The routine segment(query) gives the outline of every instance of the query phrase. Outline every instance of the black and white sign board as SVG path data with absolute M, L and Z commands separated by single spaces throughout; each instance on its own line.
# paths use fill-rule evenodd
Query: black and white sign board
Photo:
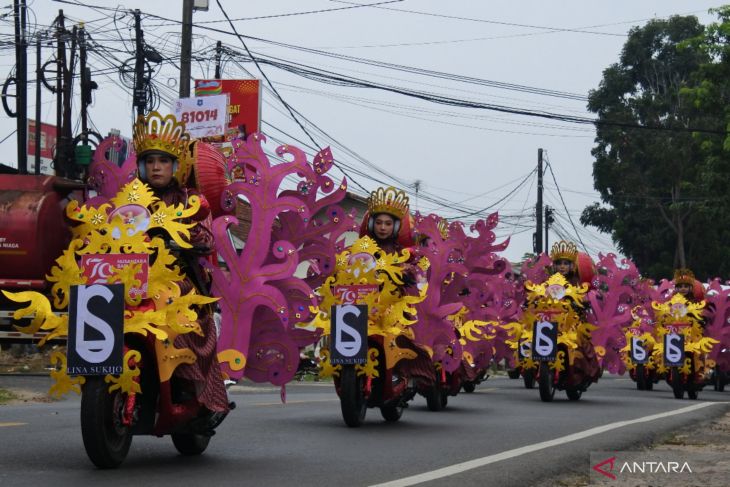
M 683 334 L 673 333 L 667 333 L 664 337 L 664 360 L 665 366 L 682 366 L 684 362 L 684 344 L 685 338 Z
M 532 359 L 535 361 L 555 361 L 557 357 L 558 324 L 547 321 L 537 321 L 534 325 L 533 329 L 532 352 Z
M 330 361 L 332 365 L 343 364 L 349 365 L 367 363 L 367 357 L 368 309 L 367 305 L 344 304 L 333 306 L 331 310 L 331 340 Z
M 67 351 L 67 374 L 72 375 L 92 375 L 121 374 L 123 370 L 124 286 L 123 284 L 94 284 L 73 286 L 70 289 L 68 346 Z
M 631 359 L 634 364 L 644 364 L 648 363 L 649 356 L 647 351 L 645 347 L 644 341 L 634 336 L 631 342 Z
M 520 340 L 518 346 L 520 357 L 524 359 L 530 358 L 531 354 L 531 342 L 528 340 Z

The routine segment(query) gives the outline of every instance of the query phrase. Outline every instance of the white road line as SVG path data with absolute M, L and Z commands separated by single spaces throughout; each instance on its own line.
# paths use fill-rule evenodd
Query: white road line
M 648 422 L 694 411 L 716 404 L 726 404 L 726 402 L 703 402 L 687 407 L 630 420 L 621 421 L 607 424 L 558 438 L 510 450 L 431 471 L 408 477 L 370 486 L 371 487 L 406 487 L 458 474 L 494 463 L 555 446 L 583 439 L 633 424 Z

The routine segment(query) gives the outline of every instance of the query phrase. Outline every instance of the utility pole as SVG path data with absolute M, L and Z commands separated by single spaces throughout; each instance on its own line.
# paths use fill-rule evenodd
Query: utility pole
M 17 103 L 16 107 L 17 151 L 17 161 L 19 174 L 27 174 L 27 126 L 28 122 L 27 111 L 27 50 L 25 33 L 26 15 L 26 4 L 25 0 L 14 0 L 15 30 L 16 66 L 16 85 Z
M 179 98 L 186 98 L 190 96 L 191 59 L 192 49 L 192 24 L 194 0 L 183 0 L 182 25 L 181 50 L 180 86 L 179 93 Z
M 41 61 L 42 57 L 41 36 L 39 33 L 36 42 L 36 82 L 35 105 L 35 131 L 34 129 L 35 147 L 34 153 L 35 163 L 34 174 L 39 176 L 41 167 L 41 88 L 42 68 Z
M 65 27 L 63 10 L 59 10 L 59 14 L 57 20 L 57 28 L 56 32 L 57 40 L 57 53 L 56 58 L 57 62 L 56 81 L 55 89 L 56 93 L 56 124 L 57 136 L 56 151 L 54 161 L 55 175 L 64 177 L 66 176 L 65 153 L 67 145 L 62 128 L 63 124 L 63 99 L 65 91 L 63 88 L 66 64 L 65 51 Z
M 543 252 L 543 174 L 543 148 L 538 148 L 537 185 L 536 221 L 535 246 L 535 253 L 539 254 Z
M 214 79 L 221 79 L 221 68 L 222 46 L 222 41 L 217 41 L 216 45 L 215 62 L 216 62 Z
M 75 25 L 72 30 L 70 54 L 68 62 L 68 67 L 64 71 L 64 80 L 63 123 L 61 131 L 64 142 L 64 155 L 63 163 L 66 177 L 77 177 L 74 167 L 72 140 L 73 142 L 72 125 L 72 107 L 71 105 L 73 93 L 74 61 L 76 52 L 77 28 Z
M 145 63 L 143 33 L 141 27 L 141 15 L 138 9 L 134 11 L 135 23 L 135 82 L 133 98 L 133 104 L 137 109 L 137 116 L 144 116 L 146 105 L 145 74 Z
M 81 140 L 83 145 L 88 145 L 88 123 L 87 108 L 90 101 L 89 99 L 91 95 L 89 87 L 90 77 L 90 73 L 87 73 L 86 58 L 86 46 L 85 37 L 86 35 L 84 26 L 82 22 L 78 31 L 79 37 L 79 43 L 81 91 Z M 89 79 L 87 81 L 87 75 Z

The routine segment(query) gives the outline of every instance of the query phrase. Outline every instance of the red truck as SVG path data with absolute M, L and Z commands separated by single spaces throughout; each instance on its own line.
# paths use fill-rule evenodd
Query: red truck
M 64 216 L 64 208 L 70 199 L 83 199 L 83 183 L 54 176 L 37 175 L 0 174 L 0 289 L 12 291 L 34 290 L 46 293 L 51 290 L 45 278 L 56 260 L 68 245 L 71 234 Z M 18 321 L 13 320 L 13 311 L 26 305 L 11 302 L 0 292 L 0 345 L 12 343 L 29 343 L 43 335 L 32 336 L 18 332 L 13 325 L 27 326 L 29 319 Z

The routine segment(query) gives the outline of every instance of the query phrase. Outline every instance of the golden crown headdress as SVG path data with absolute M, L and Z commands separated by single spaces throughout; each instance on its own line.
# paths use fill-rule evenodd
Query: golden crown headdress
M 409 199 L 403 190 L 397 190 L 393 187 L 383 188 L 381 187 L 371 193 L 368 203 L 368 211 L 371 216 L 381 213 L 385 213 L 393 216 L 401 220 L 409 213 Z
M 138 156 L 154 151 L 167 153 L 175 157 L 178 161 L 178 166 L 174 176 L 180 184 L 185 184 L 192 170 L 192 164 L 190 150 L 191 137 L 186 131 L 185 122 L 179 122 L 174 115 L 170 114 L 163 117 L 158 111 L 152 111 L 146 117 L 139 116 L 133 128 L 133 138 L 135 150 Z
M 553 245 L 550 253 L 550 257 L 553 262 L 564 259 L 569 260 L 574 263 L 576 262 L 578 252 L 577 247 L 574 243 L 561 240 Z
M 693 272 L 686 268 L 682 268 L 674 270 L 674 277 L 673 281 L 675 285 L 680 283 L 694 285 L 695 280 L 695 276 Z

